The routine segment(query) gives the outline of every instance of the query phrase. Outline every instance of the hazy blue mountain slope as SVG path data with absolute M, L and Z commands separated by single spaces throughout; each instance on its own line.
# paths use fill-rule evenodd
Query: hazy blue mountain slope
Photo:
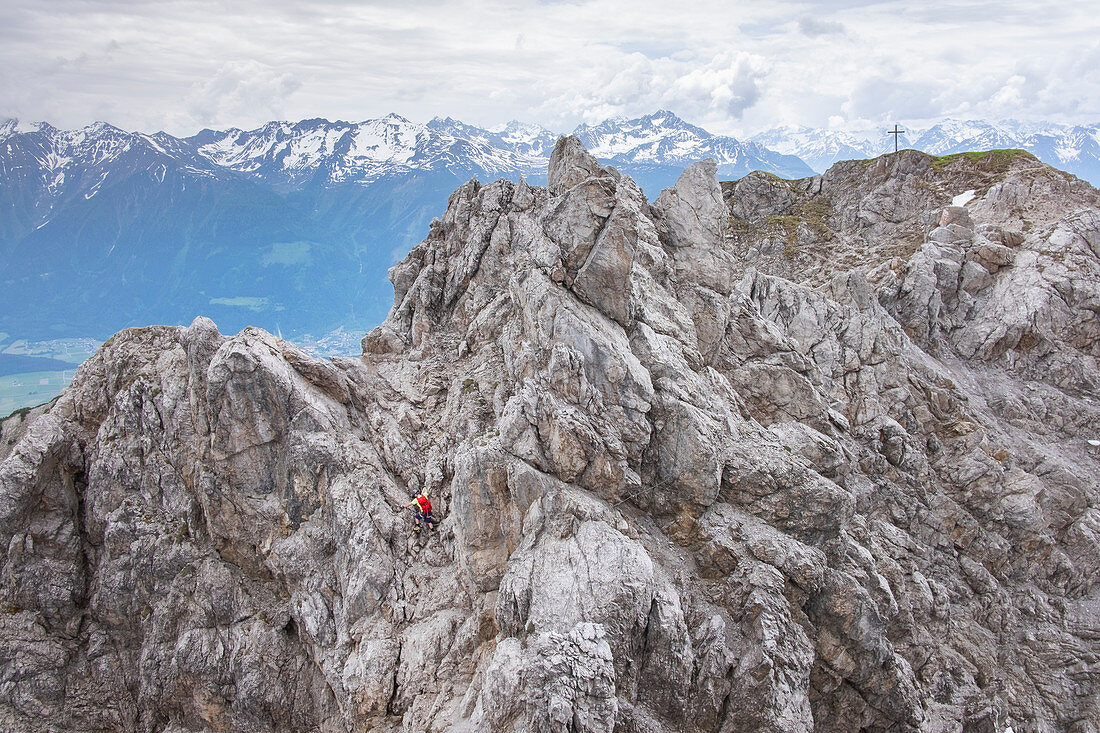
M 263 186 L 241 179 L 212 179 L 172 170 L 155 180 L 140 170 L 119 169 L 90 197 L 61 202 L 48 222 L 5 246 L 5 274 L 0 282 L 0 328 L 27 336 L 105 334 L 110 328 L 185 319 L 187 314 L 215 312 L 243 325 L 251 319 L 236 307 L 224 308 L 234 298 L 260 298 L 305 291 L 351 265 L 339 246 L 326 246 L 305 212 Z M 311 257 L 288 260 L 287 244 L 309 242 Z
M 40 371 L 53 371 L 76 368 L 74 364 L 56 359 L 15 354 L 0 353 L 0 376 Z

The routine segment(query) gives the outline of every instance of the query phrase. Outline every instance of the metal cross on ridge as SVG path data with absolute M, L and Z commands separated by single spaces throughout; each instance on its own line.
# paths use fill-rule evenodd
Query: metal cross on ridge
M 895 124 L 894 129 L 886 132 L 895 136 L 895 153 L 899 152 L 898 151 L 898 143 L 899 135 L 906 131 L 899 129 L 897 124 Z

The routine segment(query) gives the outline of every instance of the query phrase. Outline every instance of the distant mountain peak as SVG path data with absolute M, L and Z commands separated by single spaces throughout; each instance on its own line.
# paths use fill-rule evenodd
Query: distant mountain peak
M 731 136 L 715 135 L 682 119 L 668 110 L 659 110 L 651 114 L 632 119 L 613 118 L 595 125 L 580 124 L 573 133 L 597 157 L 623 170 L 630 170 L 638 167 L 685 166 L 707 158 L 716 160 L 719 175 L 725 178 L 738 178 L 753 170 L 760 169 L 786 177 L 797 178 L 812 175 L 813 171 L 796 157 L 776 152 L 754 142 L 743 142 Z
M 492 128 L 490 131 L 502 134 L 513 132 L 517 132 L 536 133 L 550 135 L 555 135 L 555 133 L 536 123 L 523 122 L 516 120 L 511 120 L 503 126 Z
M 641 119 L 660 124 L 687 124 L 684 120 L 674 113 L 668 110 L 662 109 L 652 113 L 641 118 Z
M 116 133 L 129 134 L 119 128 L 104 121 L 96 121 L 82 129 L 93 131 L 99 133 L 107 132 Z
M 11 135 L 41 132 L 56 131 L 52 126 L 45 122 L 28 122 L 20 120 L 16 118 L 0 118 L 0 139 L 3 139 Z

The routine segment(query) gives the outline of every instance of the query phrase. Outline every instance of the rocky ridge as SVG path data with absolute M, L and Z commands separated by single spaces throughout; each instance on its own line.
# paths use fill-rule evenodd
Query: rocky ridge
M 8 730 L 639 731 L 1094 730 L 1098 718 L 1100 525 L 1096 448 L 1100 311 L 1100 208 L 1095 190 L 1028 160 L 950 162 L 937 171 L 928 155 L 897 154 L 789 184 L 756 175 L 721 187 L 712 162 L 697 163 L 651 203 L 630 178 L 602 166 L 572 137 L 554 147 L 546 188 L 506 182 L 462 185 L 425 239 L 390 273 L 396 297 L 388 320 L 363 339 L 363 358 L 319 361 L 259 329 L 223 337 L 210 321 L 123 331 L 101 348 L 51 409 L 19 426 L 0 454 L 0 537 L 7 548 L 0 571 L 0 720 Z M 437 535 L 414 536 L 404 505 L 415 488 L 426 489 L 442 519 Z

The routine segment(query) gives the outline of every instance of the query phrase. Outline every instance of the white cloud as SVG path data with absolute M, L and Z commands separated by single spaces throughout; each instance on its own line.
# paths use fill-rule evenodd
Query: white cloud
M 273 117 L 365 119 L 394 111 L 422 121 L 441 113 L 486 126 L 516 118 L 568 130 L 576 123 L 667 108 L 716 132 L 743 132 L 787 122 L 840 127 L 860 121 L 944 115 L 1100 118 L 1099 16 L 1082 3 L 986 2 L 839 0 L 757 3 L 701 0 L 673 10 L 657 0 L 597 0 L 558 2 L 487 0 L 427 0 L 402 3 L 331 0 L 308 4 L 286 0 L 168 0 L 156 4 L 127 0 L 6 0 L 0 7 L 0 113 L 73 127 L 102 117 L 121 127 L 189 134 L 206 125 L 255 126 Z
M 825 20 L 811 16 L 804 15 L 799 18 L 797 23 L 799 31 L 804 35 L 812 38 L 815 37 L 844 34 L 845 30 L 845 26 L 838 22 Z
M 742 52 L 736 54 L 728 53 L 715 57 L 707 66 L 697 66 L 676 80 L 672 87 L 667 106 L 675 108 L 681 103 L 703 110 L 710 116 L 715 113 L 723 113 L 736 119 L 740 118 L 746 109 L 752 106 L 760 97 L 760 82 L 765 70 L 763 58 Z
M 666 57 L 653 59 L 635 52 L 623 58 L 610 58 L 588 69 L 581 79 L 574 77 L 555 81 L 563 88 L 543 106 L 547 111 L 554 110 L 561 123 L 576 118 L 595 123 L 616 115 L 630 116 L 649 113 L 661 108 L 670 109 L 689 119 L 702 120 L 712 118 L 737 119 L 759 99 L 761 81 L 766 73 L 766 62 L 750 53 L 719 53 L 703 63 Z
M 291 95 L 301 87 L 301 81 L 291 73 L 281 72 L 269 66 L 256 61 L 231 61 L 222 65 L 212 78 L 202 83 L 196 83 L 187 97 L 186 107 L 191 117 L 205 125 L 216 124 L 230 125 L 237 119 L 258 114 L 272 119 L 281 117 Z
M 1024 103 L 1024 98 L 1022 94 L 1022 90 L 1026 82 L 1025 76 L 1013 75 L 988 99 L 994 108 L 1010 114 L 1012 110 L 1019 109 Z
M 849 119 L 885 120 L 922 119 L 935 116 L 943 111 L 939 98 L 945 88 L 934 80 L 902 75 L 900 71 L 895 75 L 876 73 L 860 80 L 852 87 L 845 102 L 841 108 Z

